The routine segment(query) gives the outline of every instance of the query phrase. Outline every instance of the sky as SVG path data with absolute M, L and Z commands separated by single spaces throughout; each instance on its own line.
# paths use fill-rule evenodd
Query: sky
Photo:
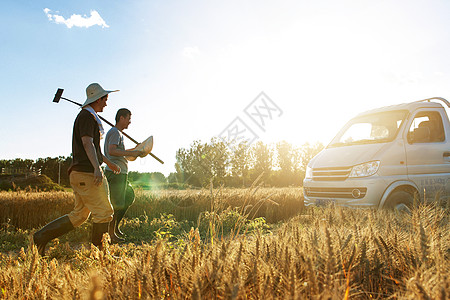
M 132 111 L 132 122 L 126 132 L 140 142 L 152 135 L 154 139 L 153 153 L 166 163 L 162 165 L 149 156 L 129 164 L 130 171 L 170 173 L 174 171 L 175 155 L 179 148 L 188 148 L 194 140 L 209 142 L 212 137 L 229 138 L 234 131 L 252 142 L 274 143 L 285 140 L 295 146 L 318 142 L 327 144 L 346 122 L 360 112 L 382 106 L 408 102 L 436 96 L 450 99 L 450 1 L 397 0 L 383 1 L 346 0 L 244 1 L 166 1 L 162 0 L 108 1 L 19 1 L 5 0 L 0 11 L 0 93 L 2 125 L 0 129 L 0 159 L 70 156 L 73 122 L 80 108 L 63 100 L 58 104 L 51 102 L 57 89 L 64 88 L 63 97 L 82 103 L 86 98 L 85 89 L 90 83 L 99 82 L 105 89 L 121 91 L 110 95 L 108 105 L 100 115 L 113 123 L 117 109 L 125 107 Z M 126 139 L 126 148 L 132 148 L 134 144 Z

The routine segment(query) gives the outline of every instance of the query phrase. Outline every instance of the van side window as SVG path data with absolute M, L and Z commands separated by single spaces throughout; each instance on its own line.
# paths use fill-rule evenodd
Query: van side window
M 415 117 L 412 123 L 408 133 L 408 143 L 423 143 L 442 142 L 445 140 L 445 136 L 442 119 L 440 113 L 436 111 L 427 111 L 423 112 L 419 112 Z

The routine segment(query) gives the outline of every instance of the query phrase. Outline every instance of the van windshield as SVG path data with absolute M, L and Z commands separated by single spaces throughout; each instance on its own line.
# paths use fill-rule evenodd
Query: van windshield
M 406 116 L 408 111 L 404 110 L 399 110 L 395 111 L 389 111 L 359 116 L 349 121 L 337 136 L 331 142 L 328 147 L 336 147 L 360 144 L 383 143 L 392 141 L 396 137 L 400 127 Z

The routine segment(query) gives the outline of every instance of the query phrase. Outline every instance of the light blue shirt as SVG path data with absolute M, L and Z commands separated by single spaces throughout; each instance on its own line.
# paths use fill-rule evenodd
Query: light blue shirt
M 117 149 L 121 150 L 125 150 L 123 134 L 115 127 L 112 127 L 108 132 L 105 139 L 104 148 L 104 152 L 106 157 L 113 162 L 118 165 L 121 169 L 121 174 L 128 174 L 128 162 L 124 156 L 114 156 L 109 154 L 109 145 L 117 145 Z M 112 171 L 107 165 L 106 170 Z

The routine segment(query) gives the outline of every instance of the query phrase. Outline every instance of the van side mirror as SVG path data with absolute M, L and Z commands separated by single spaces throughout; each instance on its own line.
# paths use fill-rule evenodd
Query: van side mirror
M 430 142 L 430 137 L 431 133 L 429 128 L 427 127 L 418 127 L 420 128 L 415 128 L 413 132 L 409 132 L 408 135 L 408 142 L 411 143 L 423 143 Z

